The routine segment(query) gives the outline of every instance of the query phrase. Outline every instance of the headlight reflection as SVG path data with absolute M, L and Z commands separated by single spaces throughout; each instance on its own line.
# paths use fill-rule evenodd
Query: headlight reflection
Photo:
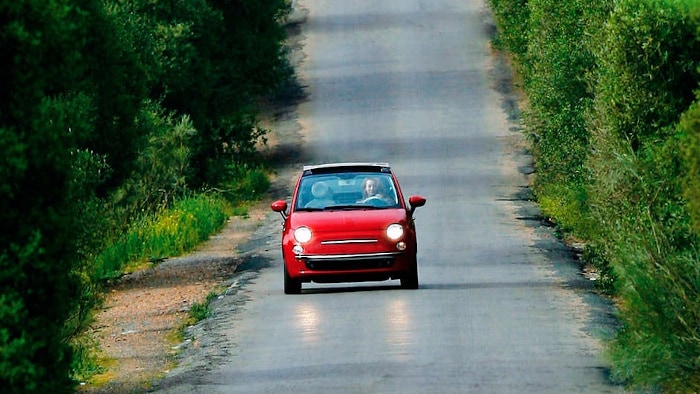
M 385 315 L 387 325 L 389 326 L 387 331 L 390 336 L 387 341 L 392 354 L 396 359 L 401 361 L 409 359 L 411 355 L 409 349 L 413 342 L 410 331 L 411 323 L 411 318 L 408 309 L 404 300 L 396 299 L 391 302 L 388 307 Z
M 318 311 L 313 305 L 307 304 L 298 304 L 295 310 L 295 324 L 300 334 L 303 341 L 307 343 L 315 342 L 319 339 L 318 330 L 320 321 L 320 317 Z

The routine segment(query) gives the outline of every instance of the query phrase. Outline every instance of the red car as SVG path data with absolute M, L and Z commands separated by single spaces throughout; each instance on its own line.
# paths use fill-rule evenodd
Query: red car
M 284 220 L 282 240 L 282 251 L 284 262 L 284 293 L 297 294 L 301 292 L 302 282 L 331 283 L 399 279 L 403 288 L 418 289 L 418 278 L 416 252 L 417 247 L 413 213 L 416 208 L 425 205 L 426 199 L 420 196 L 410 196 L 407 206 L 396 178 L 389 165 L 385 163 L 337 163 L 311 166 L 305 166 L 297 182 L 290 207 L 284 199 L 271 204 L 272 210 L 281 213 Z

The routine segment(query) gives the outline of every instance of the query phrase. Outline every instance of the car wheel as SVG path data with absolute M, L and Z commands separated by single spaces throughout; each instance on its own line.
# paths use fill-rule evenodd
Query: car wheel
M 400 279 L 401 287 L 405 289 L 419 289 L 419 282 L 418 278 L 417 265 L 410 271 L 405 273 Z
M 300 280 L 297 280 L 290 277 L 285 266 L 284 271 L 284 294 L 300 294 L 302 285 Z

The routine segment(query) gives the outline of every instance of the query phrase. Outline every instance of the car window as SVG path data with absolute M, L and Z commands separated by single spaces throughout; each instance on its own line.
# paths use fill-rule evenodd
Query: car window
M 350 209 L 355 208 L 361 209 L 369 207 L 376 208 L 394 208 L 399 206 L 396 190 L 393 180 L 389 174 L 381 173 L 350 173 L 311 175 L 304 176 L 301 180 L 298 190 L 295 209 L 301 209 L 316 210 L 338 208 Z M 368 195 L 364 189 L 368 182 L 376 185 L 377 194 L 373 196 Z

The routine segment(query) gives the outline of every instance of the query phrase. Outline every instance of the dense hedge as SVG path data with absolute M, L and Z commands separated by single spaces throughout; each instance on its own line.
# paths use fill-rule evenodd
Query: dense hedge
M 5 392 L 72 392 L 70 339 L 79 329 L 94 300 L 93 261 L 100 250 L 137 218 L 153 213 L 202 186 L 217 188 L 242 166 L 255 159 L 254 144 L 262 136 L 256 125 L 254 99 L 273 89 L 290 74 L 281 49 L 284 32 L 281 22 L 290 6 L 286 0 L 206 0 L 179 2 L 140 0 L 0 0 L 0 153 L 0 216 L 4 228 L 0 235 L 0 384 Z
M 512 50 L 528 101 L 523 120 L 531 138 L 538 171 L 534 188 L 544 212 L 555 219 L 569 236 L 580 238 L 588 244 L 586 256 L 598 263 L 619 302 L 622 328 L 607 348 L 616 378 L 640 387 L 658 387 L 672 392 L 700 390 L 700 269 L 698 229 L 700 202 L 700 113 L 693 90 L 698 88 L 700 57 L 696 3 L 682 0 L 638 0 L 553 2 L 530 0 L 527 4 L 528 11 L 526 52 L 519 43 Z M 522 3 L 518 1 L 491 0 L 497 22 L 511 18 L 500 11 Z M 500 33 L 509 38 L 512 23 L 498 23 Z M 522 11 L 512 18 L 522 23 Z

